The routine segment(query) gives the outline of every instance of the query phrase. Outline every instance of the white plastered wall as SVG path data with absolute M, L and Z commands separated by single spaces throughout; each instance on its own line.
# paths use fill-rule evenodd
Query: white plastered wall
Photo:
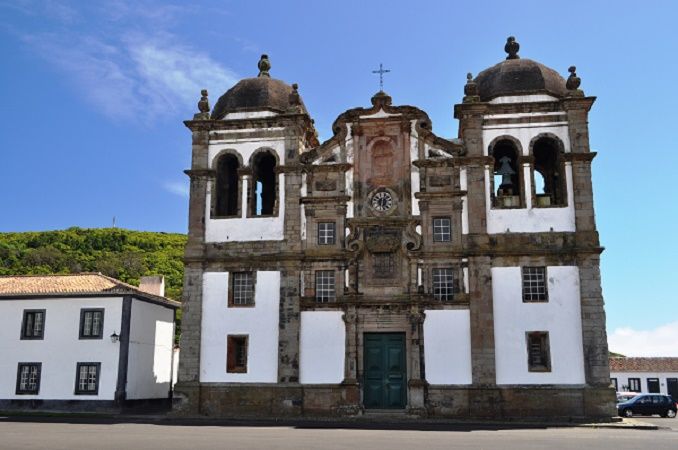
M 585 384 L 580 301 L 580 286 L 578 268 L 574 266 L 548 266 L 547 270 L 548 302 L 542 303 L 523 303 L 522 297 L 521 267 L 492 267 L 492 283 L 494 318 L 496 375 L 497 384 Z M 529 372 L 528 365 L 526 335 L 527 331 L 547 331 L 549 335 L 551 367 L 551 372 Z
M 668 395 L 667 382 L 667 378 L 674 378 L 678 379 L 678 372 L 610 372 L 610 378 L 617 378 L 618 391 L 628 391 L 629 378 L 640 378 L 641 393 L 649 393 L 647 381 L 650 378 L 655 378 L 659 379 L 660 393 Z
M 130 334 L 130 342 L 128 359 L 127 398 L 132 399 L 164 398 L 168 396 L 172 374 L 172 358 L 174 335 L 174 310 L 163 306 L 133 299 L 131 311 Z
M 566 162 L 565 166 L 567 190 L 567 207 L 534 208 L 532 204 L 532 180 L 528 163 L 523 165 L 523 183 L 525 208 L 508 209 L 492 208 L 490 187 L 491 167 L 485 167 L 485 183 L 488 233 L 492 234 L 509 232 L 576 232 L 575 221 L 573 187 L 571 163 Z M 569 133 L 566 122 L 552 124 L 506 125 L 483 128 L 483 140 L 484 154 L 488 155 L 490 143 L 496 138 L 502 136 L 510 136 L 518 140 L 522 148 L 522 154 L 526 157 L 529 153 L 529 143 L 537 136 L 544 133 L 549 133 L 558 137 L 563 143 L 565 153 L 570 151 Z M 515 117 L 529 116 L 530 112 L 520 114 L 502 114 L 501 117 Z M 491 119 L 496 116 L 486 116 Z
M 424 325 L 424 350 L 426 373 L 426 381 L 432 384 L 447 385 L 472 384 L 470 320 L 469 310 L 426 310 Z
M 351 165 L 351 168 L 345 172 L 345 193 L 349 198 L 347 203 L 346 218 L 354 218 L 354 212 L 353 186 L 354 178 L 353 166 L 354 162 L 354 143 L 350 124 L 347 124 L 347 131 L 345 144 L 346 154 L 346 162 Z
M 256 275 L 255 296 L 255 305 L 251 307 L 228 307 L 229 272 L 206 272 L 203 276 L 203 306 L 202 317 L 200 382 L 276 382 L 278 369 L 278 327 L 279 315 L 280 271 L 258 271 Z M 248 335 L 248 362 L 247 373 L 227 373 L 227 337 L 229 335 Z
M 238 241 L 243 242 L 265 240 L 284 240 L 285 190 L 285 175 L 281 173 L 278 177 L 278 215 L 274 217 L 246 217 L 247 209 L 247 194 L 251 177 L 242 182 L 241 201 L 241 218 L 211 219 L 208 214 L 211 208 L 212 183 L 208 183 L 206 199 L 205 242 L 225 242 Z M 214 169 L 216 165 L 216 157 L 224 150 L 231 150 L 238 153 L 242 157 L 243 165 L 247 166 L 253 153 L 260 149 L 266 149 L 273 150 L 277 155 L 278 161 L 284 161 L 284 140 L 278 139 L 273 140 L 267 139 L 254 140 L 250 139 L 231 141 L 211 141 L 208 150 L 208 156 L 210 163 L 210 167 Z M 267 131 L 281 130 L 283 128 L 272 128 Z
M 112 343 L 109 336 L 115 332 L 120 333 L 122 302 L 122 297 L 101 297 L 99 298 L 59 298 L 0 300 L 0 328 L 2 332 L 0 342 L 0 399 L 89 400 L 113 400 L 117 382 L 120 343 Z M 74 395 L 77 362 L 97 362 L 101 364 L 98 395 Z M 15 395 L 18 362 L 42 362 L 40 386 L 38 395 Z M 79 339 L 80 312 L 82 308 L 104 308 L 103 339 Z M 20 335 L 23 317 L 23 311 L 27 309 L 45 309 L 44 338 L 39 340 L 21 340 Z
M 462 215 L 461 220 L 462 230 L 462 234 L 468 234 L 469 231 L 468 226 L 468 196 L 464 195 L 462 198 Z M 468 191 L 467 172 L 465 168 L 461 168 L 459 176 L 460 186 L 461 191 Z
M 344 378 L 345 350 L 345 342 L 346 334 L 342 311 L 306 311 L 301 313 L 300 338 L 300 384 L 337 384 L 342 382 Z

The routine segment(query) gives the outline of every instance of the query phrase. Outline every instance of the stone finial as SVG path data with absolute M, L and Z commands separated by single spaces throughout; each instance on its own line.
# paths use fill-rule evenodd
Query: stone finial
M 288 110 L 291 112 L 302 112 L 301 105 L 301 99 L 298 90 L 298 83 L 293 83 L 292 86 L 292 91 L 289 95 L 289 105 Z
M 581 79 L 577 76 L 576 71 L 576 66 L 571 66 L 567 69 L 570 73 L 570 74 L 566 82 L 566 88 L 571 91 L 576 90 L 578 89 L 581 83 Z
M 391 106 L 392 102 L 392 98 L 385 92 L 380 90 L 371 98 L 371 102 L 374 107 L 383 108 L 386 106 Z
M 519 59 L 518 53 L 520 46 L 513 36 L 509 36 L 505 45 L 504 50 L 508 55 L 506 58 L 507 60 L 514 59 Z
M 259 71 L 258 77 L 270 77 L 269 71 L 271 67 L 271 65 L 267 55 L 266 54 L 262 54 L 260 59 L 258 63 L 258 67 Z
M 194 115 L 194 119 L 203 120 L 210 118 L 210 109 L 208 97 L 208 91 L 205 89 L 201 89 L 201 97 L 198 104 L 199 113 Z
M 477 84 L 475 82 L 471 73 L 467 73 L 467 82 L 464 88 L 464 92 L 465 96 L 463 100 L 464 103 L 468 103 L 475 102 L 479 101 L 478 90 Z

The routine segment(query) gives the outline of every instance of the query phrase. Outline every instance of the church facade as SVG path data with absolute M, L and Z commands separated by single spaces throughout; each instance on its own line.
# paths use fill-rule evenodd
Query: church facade
M 505 46 L 508 58 L 467 80 L 462 101 L 453 108 L 459 123 L 458 138 L 446 139 L 435 135 L 428 114 L 413 106 L 396 106 L 383 90 L 371 98 L 372 107 L 351 109 L 339 115 L 332 126 L 333 136 L 321 144 L 297 87 L 270 77 L 270 60 L 263 54 L 257 77 L 242 80 L 222 96 L 210 112 L 206 90 L 194 119 L 184 122 L 193 134 L 190 176 L 189 238 L 186 250 L 181 355 L 175 405 L 179 412 L 215 416 L 356 415 L 371 411 L 396 410 L 415 415 L 464 418 L 559 417 L 608 417 L 614 414 L 599 267 L 600 246 L 594 215 L 587 116 L 595 98 L 584 95 L 573 66 L 567 79 L 539 63 L 518 57 L 518 43 L 510 37 Z

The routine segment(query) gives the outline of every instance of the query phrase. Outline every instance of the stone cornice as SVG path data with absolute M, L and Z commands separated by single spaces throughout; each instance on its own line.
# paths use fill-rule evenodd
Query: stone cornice
M 439 191 L 429 192 L 431 191 L 423 192 L 418 192 L 414 194 L 415 198 L 421 200 L 425 200 L 445 198 L 462 196 L 467 195 L 467 191 L 463 190 L 442 190 L 444 191 Z
M 299 201 L 303 204 L 331 203 L 337 204 L 338 205 L 347 202 L 351 200 L 351 196 L 336 196 L 314 197 L 310 197 L 302 197 Z
M 310 173 L 319 172 L 345 172 L 351 169 L 353 165 L 349 163 L 330 163 L 326 164 L 322 164 L 316 165 L 307 164 L 303 165 L 303 170 Z
M 576 153 L 569 152 L 563 154 L 563 159 L 567 162 L 591 162 L 596 156 L 598 152 Z
M 591 108 L 596 99 L 596 96 L 590 96 L 588 97 L 568 97 L 563 100 L 563 109 L 567 111 L 569 110 L 582 109 L 588 112 Z
M 196 178 L 212 178 L 216 177 L 216 171 L 211 169 L 198 169 L 194 170 L 188 169 L 190 170 L 186 170 L 183 172 L 191 178 L 191 179 Z

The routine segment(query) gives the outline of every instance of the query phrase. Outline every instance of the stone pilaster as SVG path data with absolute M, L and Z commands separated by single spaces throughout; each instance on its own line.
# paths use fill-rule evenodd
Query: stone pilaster
M 358 315 L 355 306 L 348 305 L 342 317 L 346 327 L 345 346 L 346 344 L 344 370 L 345 372 L 343 384 L 357 384 L 358 353 L 357 330 Z
M 471 341 L 472 375 L 473 385 L 486 386 L 496 384 L 493 308 L 491 265 L 490 257 L 469 257 L 470 313 Z
M 300 299 L 299 284 L 300 276 L 298 270 L 282 270 L 281 276 L 279 316 L 278 379 L 279 383 L 299 383 L 300 312 Z
M 578 262 L 580 278 L 582 327 L 586 383 L 591 386 L 604 387 L 609 386 L 610 382 L 607 339 L 606 332 L 606 319 L 603 300 L 599 265 L 600 259 L 598 255 L 591 254 L 580 257 Z
M 423 326 L 425 315 L 423 311 L 415 307 L 409 312 L 408 317 L 410 324 L 410 364 L 411 371 L 408 382 L 409 402 L 409 414 L 426 415 L 426 388 L 427 384 L 425 380 L 424 353 Z

